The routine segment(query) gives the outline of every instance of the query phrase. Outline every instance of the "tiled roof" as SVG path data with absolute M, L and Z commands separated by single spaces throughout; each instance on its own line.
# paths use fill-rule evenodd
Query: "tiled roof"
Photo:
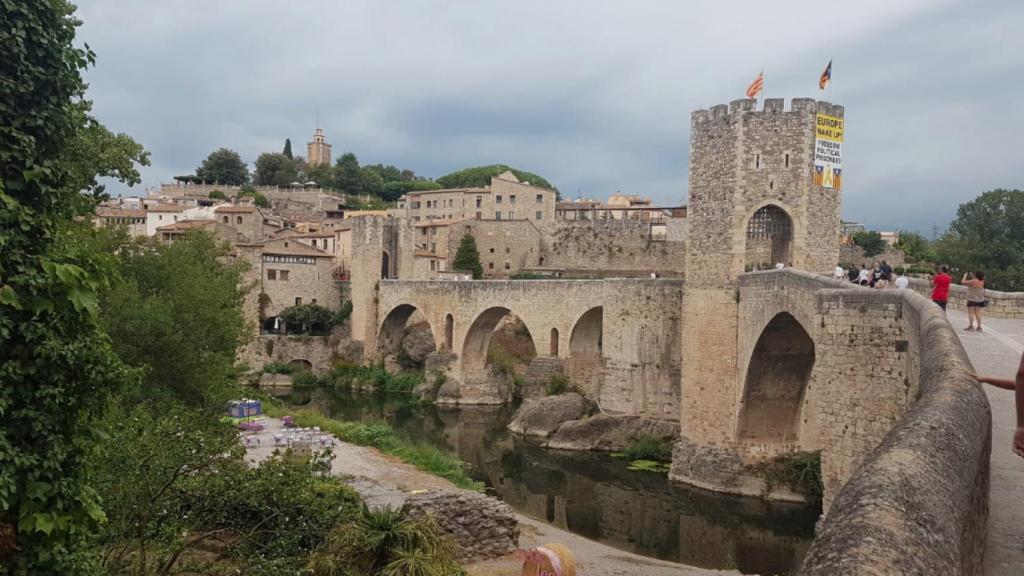
M 213 220 L 183 220 L 167 225 L 158 227 L 156 230 L 160 232 L 166 232 L 183 231 L 210 226 L 217 223 Z
M 275 255 L 302 256 L 328 258 L 333 258 L 333 255 L 318 249 L 311 247 L 300 242 L 288 242 L 288 246 L 284 246 L 285 240 L 280 239 L 263 242 L 262 254 Z

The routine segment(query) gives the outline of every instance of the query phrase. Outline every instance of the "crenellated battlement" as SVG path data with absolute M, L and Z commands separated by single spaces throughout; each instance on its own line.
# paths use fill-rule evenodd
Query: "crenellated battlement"
M 702 109 L 692 112 L 691 121 L 695 124 L 718 120 L 723 120 L 739 114 L 817 113 L 821 113 L 840 117 L 844 117 L 844 106 L 824 101 L 817 101 L 811 98 L 795 98 L 791 99 L 789 110 L 785 109 L 785 98 L 768 98 L 763 100 L 763 107 L 758 111 L 756 99 L 742 99 L 734 100 L 729 103 L 712 106 L 708 109 Z

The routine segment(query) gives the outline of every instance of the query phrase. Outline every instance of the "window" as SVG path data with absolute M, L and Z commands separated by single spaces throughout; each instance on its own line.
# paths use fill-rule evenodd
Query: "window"
M 479 220 L 480 219 L 482 218 L 482 213 L 479 211 L 478 210 L 475 214 L 475 218 Z
M 430 260 L 430 270 L 434 271 L 435 269 L 436 271 L 436 260 Z
M 502 196 L 500 195 L 496 195 L 495 198 L 495 203 L 497 204 L 501 204 L 502 202 Z
M 493 247 L 489 249 L 489 252 L 493 254 L 495 251 L 495 250 Z
M 755 168 L 760 168 L 760 156 L 758 153 L 755 157 Z
M 508 219 L 510 220 L 514 220 L 515 218 L 515 211 L 509 211 L 508 214 Z
M 240 216 L 239 215 L 236 219 L 236 223 L 240 225 L 243 223 L 243 218 Z
M 537 194 L 536 197 L 536 203 L 543 203 L 543 194 Z
M 431 242 L 431 252 L 437 253 L 436 252 L 436 243 Z
M 785 167 L 788 168 L 790 164 L 790 156 L 787 152 L 785 155 Z
M 516 195 L 512 194 L 514 195 L 509 195 L 509 204 L 515 204 L 516 202 Z
M 281 281 L 288 281 L 289 279 L 289 271 L 287 270 L 280 270 L 279 273 L 279 277 Z
M 162 215 L 158 215 L 158 220 L 162 221 Z
M 493 262 L 489 262 L 488 265 L 488 269 L 494 269 L 494 264 Z
M 510 252 L 510 247 L 506 246 L 505 251 L 506 254 L 509 254 Z
M 504 269 L 506 270 L 510 270 L 510 264 L 509 262 L 505 262 L 504 265 Z
M 475 206 L 479 209 L 482 205 L 482 198 L 481 196 L 477 196 L 476 198 L 476 202 Z
M 495 214 L 495 219 L 497 220 L 501 220 L 502 218 L 502 214 L 500 211 L 496 211 Z
M 302 300 L 301 297 L 296 297 L 295 300 L 295 305 L 298 306 L 302 304 Z
M 437 228 L 431 228 L 431 234 L 432 236 L 436 236 L 438 232 Z
M 268 269 L 267 272 L 267 279 L 270 280 L 276 280 L 276 273 L 277 271 L 273 269 Z
M 315 305 L 317 304 L 317 299 L 315 298 L 314 297 L 311 301 L 312 304 Z
M 541 211 L 537 211 L 535 214 L 535 219 L 538 220 L 542 220 L 543 218 L 543 212 Z
M 428 231 L 426 227 L 422 228 L 421 227 L 421 231 L 422 235 L 426 236 L 428 233 Z

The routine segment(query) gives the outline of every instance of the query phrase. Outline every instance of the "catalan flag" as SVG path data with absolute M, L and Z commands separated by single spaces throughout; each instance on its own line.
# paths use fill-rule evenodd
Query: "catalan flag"
M 826 68 L 821 75 L 819 81 L 819 89 L 824 90 L 828 83 L 830 82 L 831 78 L 832 61 L 830 60 Z
M 756 98 L 758 94 L 762 91 L 764 82 L 763 70 L 746 90 L 746 96 L 749 98 Z

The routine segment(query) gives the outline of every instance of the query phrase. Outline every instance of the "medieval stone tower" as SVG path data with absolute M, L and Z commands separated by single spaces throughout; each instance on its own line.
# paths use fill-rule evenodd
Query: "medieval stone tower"
M 757 110 L 756 100 L 744 99 L 691 113 L 687 258 L 684 312 L 682 434 L 699 444 L 724 446 L 734 443 L 741 389 L 737 373 L 738 301 L 737 277 L 747 271 L 772 267 L 779 263 L 814 272 L 832 271 L 838 258 L 841 171 L 837 169 L 841 144 L 843 107 L 809 99 L 793 99 L 788 111 L 782 99 L 765 99 L 763 110 Z M 820 143 L 819 118 L 823 122 L 841 120 L 826 136 L 839 143 Z M 835 163 L 822 162 L 833 146 Z

